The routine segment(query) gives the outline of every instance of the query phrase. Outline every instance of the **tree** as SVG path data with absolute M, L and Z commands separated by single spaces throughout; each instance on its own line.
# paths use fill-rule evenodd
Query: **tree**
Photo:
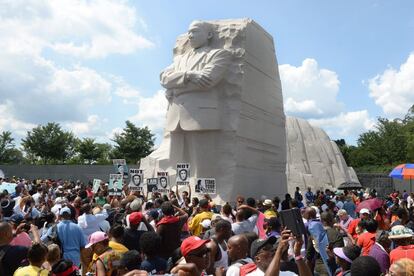
M 34 157 L 45 164 L 52 163 L 65 163 L 65 161 L 74 155 L 76 146 L 78 141 L 73 134 L 62 130 L 59 124 L 55 123 L 49 123 L 44 126 L 38 126 L 27 132 L 26 138 L 22 140 L 22 144 L 28 155 Z
M 113 140 L 116 144 L 113 153 L 113 158 L 124 158 L 129 163 L 136 163 L 136 162 L 150 154 L 154 145 L 154 136 L 151 132 L 147 127 L 141 128 L 137 127 L 132 123 L 130 121 L 126 121 L 126 126 L 121 134 L 116 134 Z
M 83 162 L 86 161 L 90 164 L 95 161 L 102 156 L 103 152 L 102 153 L 102 148 L 100 148 L 93 138 L 85 138 L 77 144 L 76 151 L 80 154 L 80 158 Z
M 0 135 L 0 163 L 4 164 L 11 163 L 19 163 L 23 160 L 23 156 L 20 150 L 16 149 L 15 146 L 14 142 L 14 138 L 12 138 L 12 133 L 9 131 L 3 131 Z

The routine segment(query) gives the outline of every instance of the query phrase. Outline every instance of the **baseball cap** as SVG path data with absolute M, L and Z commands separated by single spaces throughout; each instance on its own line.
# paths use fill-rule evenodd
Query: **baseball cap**
M 343 248 L 338 247 L 333 249 L 334 254 L 340 258 L 348 262 L 348 263 L 352 263 L 352 261 L 345 253 Z
M 105 233 L 101 231 L 97 231 L 93 233 L 89 236 L 89 242 L 85 247 L 85 248 L 89 248 L 93 245 L 102 241 L 109 239 L 108 235 Z
M 135 212 L 131 213 L 128 217 L 128 220 L 131 225 L 135 225 L 139 224 L 142 220 L 143 216 L 141 212 Z
M 67 214 L 71 215 L 71 211 L 69 207 L 62 207 L 64 208 L 60 209 L 59 214 L 62 215 L 65 213 L 69 213 Z
M 266 239 L 257 239 L 252 243 L 250 253 L 250 257 L 255 257 L 260 250 L 261 249 L 266 245 L 269 244 L 273 245 L 277 242 L 277 238 L 273 236 L 270 237 Z
M 366 208 L 362 208 L 359 213 L 362 214 L 370 214 L 370 210 Z
M 204 240 L 196 236 L 190 236 L 183 241 L 180 248 L 181 250 L 182 255 L 185 257 L 192 251 L 196 250 L 210 241 L 211 240 Z

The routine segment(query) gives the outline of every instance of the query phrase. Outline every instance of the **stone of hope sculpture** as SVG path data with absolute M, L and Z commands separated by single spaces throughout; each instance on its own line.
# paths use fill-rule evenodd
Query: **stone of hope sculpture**
M 282 196 L 287 191 L 285 170 L 286 166 L 286 140 L 282 93 L 273 39 L 265 30 L 251 19 L 234 19 L 236 20 L 195 21 L 191 24 L 187 33 L 178 37 L 176 43 L 173 63 L 161 72 L 160 78 L 168 100 L 168 107 L 163 140 L 159 148 L 139 163 L 146 178 L 155 177 L 158 171 L 169 171 L 170 184 L 175 185 L 176 163 L 190 163 L 190 184 L 193 188 L 197 178 L 215 178 L 217 187 L 216 200 L 223 202 L 234 200 L 237 195 L 260 197 Z

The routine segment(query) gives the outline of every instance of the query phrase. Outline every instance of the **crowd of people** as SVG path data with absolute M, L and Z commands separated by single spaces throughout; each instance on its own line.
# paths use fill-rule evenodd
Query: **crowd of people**
M 287 194 L 282 200 L 278 197 L 256 199 L 251 197 L 238 196 L 233 202 L 217 205 L 208 194 L 192 198 L 190 186 L 177 188 L 167 194 L 153 192 L 145 195 L 138 191 L 130 192 L 126 185 L 122 196 L 109 196 L 106 184 L 102 182 L 96 194 L 92 190 L 92 183 L 77 181 L 51 180 L 0 179 L 0 184 L 4 181 L 16 183 L 15 192 L 0 191 L 1 210 L 0 217 L 0 275 L 33 276 L 55 275 L 59 276 L 78 275 L 225 275 L 229 276 L 296 275 L 306 276 L 315 275 L 363 276 L 388 275 L 401 276 L 414 274 L 414 193 L 395 192 L 382 198 L 381 204 L 375 207 L 362 208 L 369 200 L 378 199 L 375 191 L 364 190 L 346 191 L 302 191 L 297 187 L 293 195 Z M 300 209 L 306 232 L 295 237 L 293 230 L 284 226 L 280 216 L 281 212 L 294 208 Z

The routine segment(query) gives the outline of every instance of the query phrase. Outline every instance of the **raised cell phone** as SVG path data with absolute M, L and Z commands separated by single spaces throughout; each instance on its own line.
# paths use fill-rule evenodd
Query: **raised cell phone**
M 303 222 L 300 210 L 297 208 L 291 208 L 293 209 L 283 210 L 279 212 L 282 225 L 292 232 L 293 235 L 297 237 L 301 236 L 301 235 L 305 234 L 306 230 Z

